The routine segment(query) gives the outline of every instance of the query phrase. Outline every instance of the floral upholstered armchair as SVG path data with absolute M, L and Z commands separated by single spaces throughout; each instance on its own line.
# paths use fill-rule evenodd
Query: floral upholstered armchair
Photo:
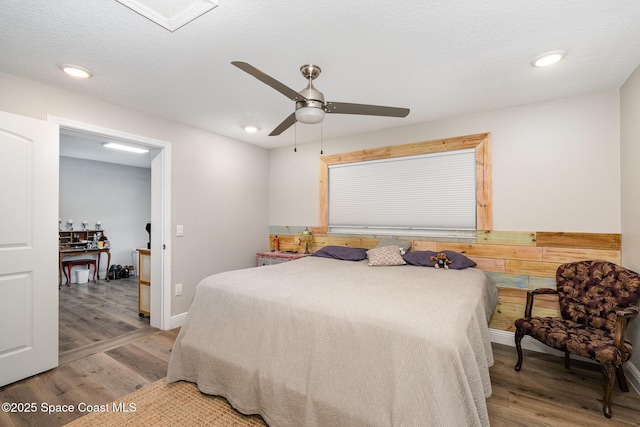
M 546 288 L 528 291 L 524 317 L 515 321 L 515 342 L 518 355 L 518 360 L 514 370 L 520 371 L 523 361 L 521 341 L 526 334 L 547 345 L 565 353 L 565 367 L 569 369 L 570 353 L 595 360 L 603 366 L 604 384 L 603 413 L 607 418 L 611 418 L 611 390 L 616 377 L 621 389 L 626 392 L 630 391 L 621 365 L 630 358 L 632 351 L 632 344 L 624 339 L 627 323 L 640 312 L 636 305 L 640 297 L 640 275 L 613 263 L 601 261 L 582 261 L 560 265 L 556 274 L 557 290 Z M 558 294 L 562 318 L 531 316 L 534 297 L 541 294 Z

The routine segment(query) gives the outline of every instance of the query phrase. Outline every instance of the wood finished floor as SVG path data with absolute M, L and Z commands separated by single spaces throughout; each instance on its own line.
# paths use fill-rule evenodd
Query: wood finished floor
M 91 282 L 79 285 L 73 284 L 69 287 L 62 285 L 59 295 L 59 347 L 60 363 L 86 353 L 96 346 L 100 347 L 111 341 L 126 340 L 130 337 L 140 336 L 148 333 L 150 329 L 148 317 L 139 318 L 138 313 L 138 295 L 137 278 L 131 278 L 108 281 L 99 280 L 95 283 Z
M 514 370 L 517 357 L 515 348 L 493 343 L 494 365 L 490 370 L 493 394 L 487 401 L 490 420 L 493 427 L 502 427 L 561 426 L 566 427 L 609 426 L 640 426 L 640 396 L 630 385 L 630 393 L 621 392 L 616 382 L 612 395 L 612 419 L 606 419 L 602 414 L 603 378 L 599 365 L 572 359 L 570 369 L 564 369 L 564 358 L 536 352 L 524 350 L 524 361 L 520 373 Z
M 161 331 L 150 326 L 148 317 L 139 318 L 137 306 L 137 278 L 132 278 L 60 287 L 59 295 L 59 367 L 4 387 L 0 388 L 0 401 L 13 403 L 20 402 L 36 402 L 39 410 L 41 404 L 66 405 L 82 402 L 89 403 L 109 402 L 166 376 L 170 351 L 179 330 Z M 81 416 L 79 412 L 48 414 L 39 411 L 35 413 L 11 414 L 0 411 L 0 426 L 61 426 Z
M 76 405 L 80 402 L 95 404 L 108 403 L 165 376 L 171 349 L 179 330 L 161 331 L 150 327 L 147 319 L 140 320 L 137 313 L 135 280 L 128 282 L 123 280 L 62 288 L 60 294 L 60 367 L 10 385 L 0 388 L 0 402 L 35 402 L 40 406 L 43 402 L 55 405 Z M 493 344 L 495 365 L 490 369 L 493 393 L 487 402 L 492 427 L 531 426 L 640 426 L 640 396 L 634 390 L 625 394 L 615 386 L 613 396 L 613 418 L 608 420 L 601 414 L 602 396 L 602 375 L 597 365 L 573 361 L 571 370 L 566 370 L 562 359 L 554 356 L 526 351 L 522 370 L 516 373 L 513 368 L 516 359 L 515 348 L 498 344 Z M 79 412 L 47 414 L 40 411 L 29 414 L 14 414 L 0 411 L 0 426 L 61 426 L 83 415 Z

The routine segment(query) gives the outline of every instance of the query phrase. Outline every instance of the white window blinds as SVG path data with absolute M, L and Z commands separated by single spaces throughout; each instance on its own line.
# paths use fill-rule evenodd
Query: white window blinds
M 329 232 L 341 233 L 428 235 L 475 235 L 476 225 L 476 155 L 474 149 L 461 150 L 329 166 L 328 205 Z

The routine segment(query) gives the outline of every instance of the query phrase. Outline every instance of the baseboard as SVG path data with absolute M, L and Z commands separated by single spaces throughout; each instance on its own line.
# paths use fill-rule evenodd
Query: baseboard
M 636 366 L 632 362 L 628 361 L 624 366 L 625 375 L 628 381 L 632 388 L 635 389 L 636 393 L 640 394 L 640 372 Z
M 187 315 L 188 311 L 177 315 L 171 316 L 170 323 L 170 328 L 168 329 L 172 329 L 183 326 L 186 320 Z
M 522 342 L 522 348 L 528 350 L 560 356 L 564 358 L 564 353 L 556 350 L 528 336 L 524 336 Z M 640 371 L 632 362 L 628 361 L 624 366 L 625 374 L 629 383 L 636 392 L 640 395 Z M 514 333 L 490 328 L 489 333 L 491 341 L 500 344 L 515 347 Z M 592 363 L 597 363 L 590 359 L 578 356 L 571 356 L 573 358 Z M 517 360 L 517 356 L 514 349 L 514 365 Z

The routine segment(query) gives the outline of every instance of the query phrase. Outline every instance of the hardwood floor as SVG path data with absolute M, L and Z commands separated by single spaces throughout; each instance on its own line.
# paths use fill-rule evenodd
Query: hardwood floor
M 536 352 L 524 350 L 524 361 L 520 373 L 514 370 L 517 357 L 515 347 L 493 344 L 495 364 L 490 369 L 493 393 L 487 401 L 491 425 L 497 427 L 561 426 L 565 427 L 608 426 L 640 426 L 640 396 L 630 385 L 630 392 L 626 393 L 621 391 L 616 383 L 613 388 L 612 399 L 613 418 L 607 420 L 602 414 L 603 378 L 600 365 L 571 359 L 571 369 L 564 369 L 564 358 Z
M 36 413 L 7 413 L 0 410 L 0 426 L 61 426 L 84 414 L 77 412 L 60 412 L 49 414 L 42 412 L 41 405 L 76 405 L 80 402 L 99 404 L 109 402 L 166 376 L 170 351 L 179 330 L 161 331 L 150 326 L 148 317 L 140 318 L 137 309 L 137 278 L 132 278 L 60 287 L 59 296 L 59 367 L 4 387 L 0 388 L 0 401 L 12 403 L 37 403 Z
M 83 415 L 77 409 L 73 412 L 55 412 L 51 414 L 42 411 L 41 405 L 77 405 L 81 402 L 89 404 L 105 404 L 166 376 L 170 351 L 179 330 L 169 331 L 154 331 L 113 348 L 109 348 L 63 363 L 59 367 L 4 387 L 0 388 L 0 401 L 12 403 L 37 403 L 37 411 L 32 413 L 12 413 L 0 412 L 0 426 L 43 426 L 52 427 L 61 426 Z
M 0 410 L 0 426 L 61 426 L 83 415 L 77 411 L 48 414 L 41 410 L 41 405 L 76 405 L 80 402 L 92 404 L 105 404 L 166 376 L 170 351 L 179 330 L 161 331 L 150 327 L 147 319 L 139 320 L 136 305 L 129 304 L 135 289 L 135 281 L 127 282 L 123 280 L 62 288 L 60 294 L 60 367 L 13 384 L 0 388 L 0 402 L 21 403 L 35 402 L 39 409 L 33 413 L 7 413 Z M 526 351 L 522 371 L 515 372 L 516 353 L 513 347 L 493 344 L 495 362 L 490 371 L 492 380 L 493 394 L 487 401 L 491 425 L 495 427 L 510 426 L 640 426 L 640 396 L 633 389 L 628 393 L 621 392 L 615 385 L 613 395 L 613 418 L 608 420 L 602 414 L 602 375 L 597 365 L 573 360 L 571 369 L 565 369 L 562 358 L 545 354 Z
M 59 353 L 61 363 L 73 358 L 91 351 L 94 346 L 101 346 L 110 341 L 125 340 L 129 338 L 146 334 L 151 329 L 148 317 L 139 318 L 137 305 L 138 297 L 137 277 L 110 281 L 98 280 L 96 284 L 91 282 L 79 285 L 73 284 L 69 287 L 63 285 L 60 290 L 59 299 L 60 308 L 59 313 Z

